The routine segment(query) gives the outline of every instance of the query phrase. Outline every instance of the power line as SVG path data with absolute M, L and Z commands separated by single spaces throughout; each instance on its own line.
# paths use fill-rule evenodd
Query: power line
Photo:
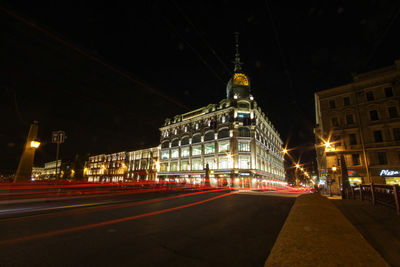
M 224 84 L 225 84 L 225 82 L 214 70 L 206 61 L 196 49 L 192 46 L 190 44 L 176 29 L 172 24 L 167 18 L 163 16 L 162 18 L 173 31 L 196 55 L 203 64 L 214 74 L 216 78 Z
M 172 0 L 173 3 L 180 13 L 186 20 L 193 29 L 194 29 L 197 34 L 205 44 L 207 47 L 211 52 L 217 59 L 222 65 L 228 73 L 230 73 L 232 72 L 226 65 L 216 52 L 207 41 L 194 24 L 185 13 L 185 11 L 175 2 L 177 1 Z
M 15 18 L 33 28 L 45 34 L 51 38 L 74 50 L 80 54 L 85 56 L 98 63 L 104 66 L 110 70 L 121 75 L 130 81 L 160 96 L 168 101 L 181 107 L 187 110 L 191 110 L 183 104 L 168 96 L 163 93 L 132 77 L 127 73 L 121 71 L 115 67 L 107 63 L 83 50 L 59 37 L 51 33 L 43 28 L 12 12 L 0 6 L 0 10 Z

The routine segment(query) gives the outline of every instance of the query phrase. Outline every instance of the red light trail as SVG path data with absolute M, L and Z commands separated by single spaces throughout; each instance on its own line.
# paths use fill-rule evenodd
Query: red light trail
M 84 225 L 76 227 L 69 228 L 43 233 L 26 236 L 0 241 L 0 247 L 16 244 L 22 242 L 43 238 L 48 237 L 79 231 L 109 225 L 133 220 L 145 217 L 152 216 L 169 212 L 198 205 L 214 200 L 235 194 L 238 192 L 230 192 L 203 200 L 175 207 L 160 210 L 146 213 L 112 220 L 110 220 L 98 223 Z

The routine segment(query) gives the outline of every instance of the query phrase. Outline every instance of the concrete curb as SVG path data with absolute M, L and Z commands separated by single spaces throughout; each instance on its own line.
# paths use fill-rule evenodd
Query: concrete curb
M 318 194 L 306 194 L 298 197 L 295 202 L 267 260 L 264 266 L 390 266 L 381 256 L 363 237 L 357 230 L 334 205 L 326 198 Z

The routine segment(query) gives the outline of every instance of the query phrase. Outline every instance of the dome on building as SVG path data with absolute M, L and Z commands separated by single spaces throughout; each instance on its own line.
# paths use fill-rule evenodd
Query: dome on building
M 226 87 L 227 97 L 228 99 L 235 98 L 249 98 L 251 90 L 250 89 L 250 83 L 249 79 L 244 73 L 238 72 L 236 73 L 234 73 L 234 74 L 228 82 Z
M 238 33 L 235 33 L 236 44 L 236 48 L 235 59 L 233 62 L 234 64 L 234 73 L 230 80 L 228 82 L 226 90 L 228 99 L 235 98 L 250 98 L 250 82 L 248 77 L 242 72 L 242 68 L 241 67 L 242 63 L 240 60 L 240 56 L 238 46 L 239 48 L 238 39 Z

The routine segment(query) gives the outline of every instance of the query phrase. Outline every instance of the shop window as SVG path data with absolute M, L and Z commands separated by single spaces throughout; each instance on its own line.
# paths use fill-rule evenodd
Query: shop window
M 171 158 L 178 158 L 179 156 L 179 150 L 178 149 L 174 149 L 172 150 L 171 151 Z
M 181 161 L 181 170 L 184 171 L 188 171 L 189 169 L 189 161 Z
M 189 157 L 190 151 L 189 147 L 183 147 L 185 148 L 181 148 L 181 157 Z
M 178 163 L 176 162 L 171 162 L 170 169 L 170 171 L 178 171 Z
M 215 153 L 215 145 L 214 143 L 212 144 L 206 144 L 205 147 L 205 154 L 210 154 Z
M 216 164 L 214 158 L 215 157 L 208 157 L 204 158 L 204 168 L 206 168 L 207 164 L 209 165 L 209 169 L 214 169 L 216 168 Z
M 242 169 L 250 169 L 250 156 L 239 156 L 239 168 Z
M 226 152 L 230 151 L 230 141 L 221 141 L 217 144 L 219 145 L 219 152 Z
M 238 142 L 238 150 L 241 151 L 250 151 L 250 143 L 248 142 Z
M 201 155 L 202 151 L 202 149 L 200 145 L 198 146 L 193 146 L 192 149 L 192 156 L 196 156 Z
M 192 170 L 202 170 L 201 160 L 199 159 L 192 159 Z
M 161 154 L 161 158 L 162 160 L 169 159 L 169 150 L 165 150 L 167 151 L 162 151 Z

